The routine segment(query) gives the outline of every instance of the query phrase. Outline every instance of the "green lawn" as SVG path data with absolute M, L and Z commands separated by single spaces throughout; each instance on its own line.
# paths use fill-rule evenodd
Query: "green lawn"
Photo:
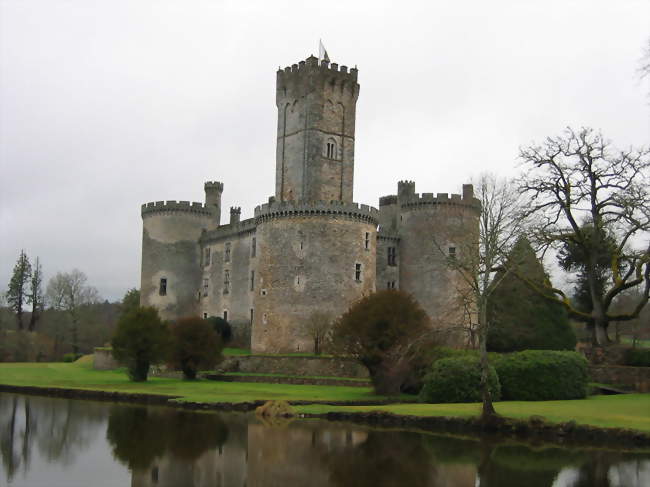
M 0 363 L 0 384 L 13 385 L 68 388 L 177 396 L 179 401 L 212 402 L 244 402 L 256 400 L 282 399 L 290 401 L 357 401 L 384 400 L 382 396 L 374 395 L 369 387 L 320 386 L 225 382 L 201 380 L 193 382 L 167 378 L 153 378 L 143 384 L 129 381 L 124 370 L 110 371 L 97 371 L 92 368 L 92 362 L 87 356 L 74 363 Z M 525 419 L 533 415 L 539 415 L 554 423 L 574 420 L 578 423 L 602 427 L 621 427 L 650 432 L 650 394 L 627 394 L 629 395 L 593 396 L 584 400 L 531 402 L 509 401 L 495 403 L 497 412 L 508 417 Z M 311 413 L 322 413 L 330 411 L 346 411 L 353 412 L 384 411 L 403 415 L 426 416 L 448 416 L 467 417 L 479 414 L 479 404 L 432 404 L 403 403 L 377 406 L 331 406 L 320 404 L 298 407 L 298 412 Z
M 535 402 L 519 401 L 506 401 L 494 403 L 496 411 L 503 416 L 520 419 L 526 419 L 533 415 L 544 416 L 549 422 L 562 422 L 574 420 L 579 424 L 585 424 L 602 427 L 621 427 L 650 432 L 650 394 L 628 394 L 624 395 L 614 395 L 592 396 L 584 400 L 544 401 Z M 444 416 L 467 417 L 478 415 L 480 411 L 480 404 L 392 404 L 377 406 L 339 406 L 313 405 L 296 407 L 300 413 L 324 413 L 330 411 L 364 412 L 373 411 L 383 411 L 401 415 L 424 416 Z
M 221 382 L 204 380 L 192 381 L 155 377 L 143 383 L 130 382 L 123 369 L 114 371 L 99 371 L 92 369 L 92 363 L 83 358 L 74 363 L 0 363 L 0 384 L 26 386 L 52 387 L 154 394 L 177 396 L 183 401 L 210 402 L 243 402 L 259 400 L 281 399 L 291 401 L 360 401 L 385 400 L 383 396 L 374 395 L 370 387 L 319 386 L 254 383 Z

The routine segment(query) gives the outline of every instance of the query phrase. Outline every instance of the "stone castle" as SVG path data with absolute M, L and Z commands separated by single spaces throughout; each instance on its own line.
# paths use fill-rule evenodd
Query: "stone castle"
M 249 345 L 254 352 L 310 352 L 314 343 L 305 326 L 315 311 L 326 311 L 336 318 L 362 297 L 380 289 L 393 288 L 411 293 L 432 318 L 432 326 L 438 328 L 450 345 L 464 341 L 463 330 L 467 314 L 462 303 L 461 282 L 447 264 L 447 259 L 454 258 L 468 238 L 476 240 L 480 205 L 470 185 L 463 185 L 462 194 L 416 193 L 414 181 L 399 181 L 396 194 L 382 197 L 377 208 L 353 202 L 353 192 L 356 102 L 359 94 L 358 71 L 313 56 L 277 72 L 276 103 L 278 110 L 275 195 L 254 210 L 254 218 L 240 220 L 240 208 L 230 208 L 230 222 L 220 223 L 222 182 L 205 182 L 205 204 L 182 201 L 158 201 L 142 205 L 143 233 L 141 287 L 141 304 L 158 308 L 164 320 L 192 315 L 225 317 L 231 324 L 239 345 Z

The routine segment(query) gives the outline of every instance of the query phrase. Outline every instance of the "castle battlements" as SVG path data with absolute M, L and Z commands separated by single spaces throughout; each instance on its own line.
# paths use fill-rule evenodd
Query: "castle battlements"
M 224 225 L 216 229 L 204 232 L 201 237 L 200 241 L 202 244 L 215 242 L 220 240 L 232 238 L 241 235 L 249 233 L 254 233 L 256 229 L 256 221 L 253 217 L 249 219 L 243 220 L 236 223 Z
M 210 216 L 211 212 L 209 208 L 202 203 L 198 202 L 182 201 L 170 200 L 168 201 L 159 201 L 146 203 L 141 206 L 141 214 L 143 218 L 151 215 L 170 212 L 182 212 L 195 214 L 205 216 Z
M 480 210 L 480 201 L 472 196 L 468 196 L 464 197 L 459 194 L 439 193 L 436 194 L 432 193 L 414 193 L 406 195 L 403 199 L 401 197 L 399 202 L 402 209 L 414 209 L 434 205 L 445 205 L 466 207 L 478 211 Z
M 204 189 L 206 190 L 215 189 L 219 191 L 219 192 L 223 192 L 223 190 L 224 186 L 222 182 L 216 181 L 206 181 L 204 184 Z
M 331 74 L 345 75 L 339 77 L 344 77 L 356 81 L 358 77 L 358 70 L 356 67 L 348 70 L 348 67 L 344 65 L 339 66 L 339 63 L 331 63 L 326 60 L 321 60 L 319 65 L 318 58 L 312 55 L 305 60 L 287 67 L 278 69 L 278 78 L 293 75 L 297 73 L 302 73 L 319 71 Z
M 369 205 L 336 201 L 325 202 L 321 201 L 315 202 L 300 202 L 287 201 L 283 202 L 274 202 L 261 205 L 255 208 L 255 219 L 259 222 L 279 218 L 288 218 L 300 216 L 326 216 L 350 218 L 377 224 L 379 216 L 379 210 Z

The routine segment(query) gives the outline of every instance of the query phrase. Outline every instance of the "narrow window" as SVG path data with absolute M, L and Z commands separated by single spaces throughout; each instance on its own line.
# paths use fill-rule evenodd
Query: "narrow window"
M 388 265 L 391 266 L 395 266 L 396 264 L 396 248 L 394 247 L 388 247 Z
M 208 296 L 208 291 L 209 281 L 206 277 L 206 279 L 203 279 L 203 295 L 204 297 Z
M 225 262 L 230 262 L 231 252 L 231 243 L 229 242 L 225 244 L 224 261 Z
M 208 314 L 204 312 L 203 314 L 203 318 L 206 319 L 208 318 Z
M 369 250 L 370 240 L 370 234 L 371 233 L 367 232 L 365 234 L 365 249 L 368 250 Z
M 448 252 L 449 250 L 449 258 L 453 260 L 457 259 L 456 258 L 456 248 L 454 247 L 449 247 Z
M 210 247 L 208 247 L 204 249 L 204 266 L 209 266 L 211 262 L 211 251 Z
M 256 237 L 254 237 L 252 238 L 251 249 L 251 257 L 255 257 L 256 255 Z
M 160 281 L 159 291 L 159 295 L 164 296 L 167 294 L 167 279 L 165 278 L 161 278 Z
M 223 312 L 223 319 L 227 321 L 228 319 L 228 312 L 229 311 L 225 310 Z
M 362 281 L 361 280 L 361 264 L 357 263 L 356 265 L 355 263 L 355 280 L 358 282 Z
M 224 273 L 224 283 L 223 294 L 227 294 L 229 293 L 230 283 L 230 275 L 229 270 L 225 270 Z
M 391 282 L 389 282 L 391 281 L 387 282 L 387 289 L 391 289 Z
M 254 314 L 254 310 L 252 307 L 250 310 L 250 322 L 251 326 L 253 324 Z
M 255 270 L 251 270 L 250 277 L 250 291 L 254 291 L 255 274 Z

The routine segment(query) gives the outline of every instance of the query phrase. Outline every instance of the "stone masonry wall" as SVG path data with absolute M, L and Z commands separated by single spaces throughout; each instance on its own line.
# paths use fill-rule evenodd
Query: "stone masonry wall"
M 375 290 L 376 274 L 376 223 L 369 221 L 361 221 L 343 216 L 313 215 L 305 214 L 301 216 L 276 218 L 260 222 L 257 227 L 259 288 L 255 290 L 254 303 L 255 314 L 252 331 L 252 351 L 272 353 L 313 351 L 313 340 L 306 328 L 310 315 L 316 311 L 327 311 L 335 318 L 344 312 L 352 303 Z M 361 267 L 360 281 L 356 280 L 355 267 L 358 263 Z M 368 245 L 366 249 L 366 234 Z
M 367 369 L 353 359 L 332 358 L 326 357 L 258 356 L 245 356 L 227 357 L 217 368 L 225 372 L 264 373 L 307 376 L 362 378 L 369 378 Z

